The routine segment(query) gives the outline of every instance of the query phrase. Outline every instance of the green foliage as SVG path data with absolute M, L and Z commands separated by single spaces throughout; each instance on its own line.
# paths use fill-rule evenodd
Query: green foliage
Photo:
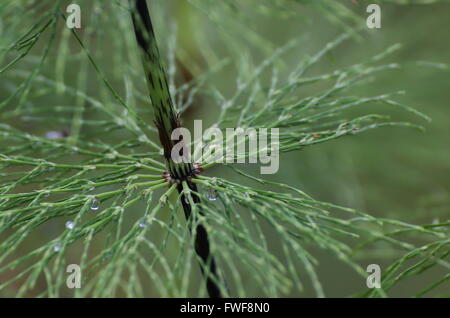
M 194 204 L 189 187 L 183 187 L 196 220 L 189 226 L 183 218 L 180 196 L 163 176 L 166 169 L 157 137 L 129 14 L 127 1 L 81 2 L 82 9 L 91 16 L 83 21 L 84 30 L 71 32 L 63 24 L 64 1 L 2 1 L 0 12 L 4 29 L 0 42 L 2 49 L 0 72 L 2 99 L 0 103 L 0 295 L 54 297 L 69 295 L 103 297 L 126 296 L 206 296 L 206 291 L 199 277 L 193 239 L 187 228 L 201 222 L 210 234 L 211 250 L 222 272 L 217 282 L 226 297 L 301 295 L 310 285 L 318 297 L 327 296 L 314 254 L 320 249 L 330 254 L 360 275 L 362 291 L 367 273 L 357 257 L 372 257 L 378 253 L 397 256 L 383 275 L 382 289 L 364 290 L 358 296 L 387 296 L 394 284 L 435 267 L 449 268 L 449 221 L 420 225 L 410 224 L 393 218 L 375 217 L 357 210 L 319 201 L 289 184 L 262 179 L 236 165 L 222 165 L 227 177 L 215 176 L 214 164 L 204 165 L 206 172 L 193 180 L 199 187 L 200 204 Z M 221 127 L 280 127 L 280 153 L 305 150 L 313 145 L 359 134 L 375 128 L 393 126 L 423 129 L 421 124 L 429 121 L 428 116 L 395 100 L 402 92 L 395 89 L 382 94 L 363 96 L 352 93 L 355 88 L 369 83 L 380 73 L 400 68 L 399 63 L 383 62 L 401 47 L 396 45 L 347 67 L 318 72 L 314 69 L 356 33 L 352 25 L 343 21 L 344 32 L 310 56 L 299 57 L 292 67 L 287 56 L 296 53 L 305 40 L 298 37 L 279 47 L 246 26 L 245 7 L 229 2 L 189 0 L 193 18 L 207 20 L 227 46 L 229 54 L 224 58 L 207 45 L 210 35 L 193 36 L 203 47 L 178 47 L 180 25 L 163 23 L 166 7 L 162 0 L 151 5 L 157 37 L 165 57 L 174 104 L 182 116 L 188 115 L 200 99 L 218 112 L 210 126 Z M 257 12 L 264 16 L 279 13 L 284 17 L 284 6 L 311 5 L 334 21 L 359 20 L 349 8 L 335 1 L 286 1 L 260 1 Z M 392 119 L 386 114 L 354 114 L 352 110 L 375 104 L 391 106 L 416 115 L 417 123 Z M 73 292 L 65 287 L 66 264 L 81 264 L 84 287 Z M 237 84 L 220 87 L 213 84 L 230 66 Z M 411 292 L 411 296 L 421 296 L 450 279 L 448 274 L 424 289 Z M 71 131 L 67 137 L 49 138 L 46 131 Z M 179 80 L 183 72 L 194 75 L 192 80 Z M 202 58 L 209 65 L 208 69 L 202 68 Z M 111 59 L 111 65 L 102 62 L 106 57 Z M 63 225 L 73 221 L 74 227 Z

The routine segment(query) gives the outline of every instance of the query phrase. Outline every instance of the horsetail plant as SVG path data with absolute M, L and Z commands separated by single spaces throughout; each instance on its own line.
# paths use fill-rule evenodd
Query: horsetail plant
M 311 291 L 318 297 L 327 296 L 327 289 L 318 266 L 321 252 L 352 269 L 356 281 L 361 282 L 354 296 L 387 297 L 398 283 L 433 269 L 450 269 L 448 258 L 450 247 L 448 220 L 418 225 L 395 218 L 381 217 L 315 199 L 287 181 L 255 175 L 252 168 L 223 160 L 209 161 L 207 157 L 195 162 L 175 162 L 170 154 L 178 141 L 193 144 L 199 140 L 172 140 L 172 132 L 200 113 L 214 127 L 224 132 L 231 127 L 264 129 L 279 128 L 279 149 L 281 160 L 286 153 L 299 153 L 327 142 L 358 135 L 370 130 L 391 126 L 423 130 L 422 125 L 403 120 L 393 120 L 385 113 L 357 113 L 372 105 L 383 105 L 409 113 L 427 123 L 428 116 L 398 101 L 401 90 L 372 95 L 356 93 L 357 88 L 377 78 L 380 73 L 399 70 L 402 64 L 384 61 L 401 48 L 397 43 L 363 61 L 344 66 L 327 64 L 327 59 L 344 43 L 366 35 L 354 29 L 359 18 L 336 1 L 251 0 L 252 8 L 245 2 L 203 0 L 151 1 L 152 21 L 145 0 L 78 1 L 83 12 L 82 29 L 67 29 L 66 1 L 4 0 L 0 5 L 0 77 L 0 296 L 77 297 L 138 297 L 151 296 L 174 297 L 229 297 L 302 295 Z M 295 37 L 283 44 L 274 44 L 248 25 L 249 19 L 243 11 L 263 19 L 276 15 L 289 18 L 288 5 L 304 8 L 309 5 L 343 28 L 345 33 L 335 37 L 315 53 L 306 54 L 305 37 Z M 380 288 L 366 289 L 366 260 L 381 256 L 389 260 Z M 69 289 L 66 283 L 66 267 L 76 263 L 81 269 L 81 288 Z M 450 279 L 448 273 L 411 295 L 424 296 Z M 169 19 L 163 14 L 169 5 L 180 6 L 191 19 L 188 23 L 174 13 Z M 249 159 L 253 154 L 248 150 L 232 159 Z M 210 32 L 190 32 L 197 25 L 207 27 Z M 179 36 L 185 33 L 192 35 L 192 44 Z M 213 141 L 204 140 L 203 149 L 212 145 Z M 226 79 L 220 86 L 215 83 L 222 78 Z

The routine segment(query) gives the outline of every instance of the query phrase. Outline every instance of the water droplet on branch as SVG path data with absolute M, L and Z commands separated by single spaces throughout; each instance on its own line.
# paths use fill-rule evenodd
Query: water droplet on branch
M 96 211 L 94 210 L 98 210 L 100 206 L 100 203 L 98 199 L 94 197 L 93 197 L 91 202 L 91 206 L 90 209 Z
M 70 230 L 74 229 L 75 225 L 76 224 L 72 221 L 68 221 L 65 223 L 65 227 Z
M 60 244 L 59 242 L 55 244 L 53 248 L 53 249 L 55 252 L 59 252 L 60 251 L 62 246 L 61 243 Z

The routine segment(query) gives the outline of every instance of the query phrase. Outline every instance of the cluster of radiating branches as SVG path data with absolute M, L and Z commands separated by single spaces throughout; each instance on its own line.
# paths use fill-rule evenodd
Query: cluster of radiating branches
M 216 177 L 207 169 L 215 164 L 205 165 L 205 172 L 192 180 L 198 187 L 199 204 L 193 201 L 191 189 L 183 182 L 184 196 L 163 176 L 166 168 L 151 119 L 151 101 L 146 92 L 133 33 L 127 1 L 80 2 L 89 8 L 82 32 L 65 28 L 63 1 L 2 1 L 0 8 L 3 25 L 1 40 L 0 89 L 0 295 L 55 297 L 68 294 L 78 296 L 206 296 L 206 290 L 199 277 L 193 237 L 182 214 L 182 200 L 191 205 L 194 216 L 191 230 L 198 223 L 203 224 L 210 235 L 211 251 L 220 269 L 220 276 L 214 278 L 224 296 L 280 296 L 303 291 L 305 284 L 313 287 L 317 296 L 326 296 L 311 248 L 323 249 L 361 274 L 362 291 L 367 274 L 353 257 L 379 251 L 401 255 L 383 274 L 382 288 L 362 292 L 367 296 L 385 296 L 398 281 L 421 273 L 435 266 L 449 268 L 449 221 L 435 224 L 415 225 L 392 219 L 376 218 L 356 210 L 318 201 L 287 183 L 270 182 L 241 170 L 238 164 L 222 165 L 232 173 L 229 178 Z M 383 63 L 383 58 L 400 47 L 393 46 L 368 59 L 342 69 L 334 69 L 320 75 L 310 75 L 310 69 L 353 34 L 347 32 L 328 43 L 319 52 L 300 59 L 292 68 L 283 68 L 285 54 L 301 46 L 302 38 L 294 39 L 282 47 L 266 51 L 261 63 L 253 65 L 245 54 L 231 55 L 189 81 L 176 86 L 178 51 L 173 24 L 162 24 L 163 18 L 156 18 L 156 28 L 166 35 L 160 43 L 165 53 L 171 93 L 177 110 L 182 116 L 201 97 L 218 110 L 215 127 L 280 127 L 280 152 L 285 153 L 384 126 L 422 127 L 378 114 L 348 117 L 345 110 L 370 104 L 386 104 L 412 112 L 424 119 L 428 117 L 396 101 L 397 91 L 375 96 L 357 96 L 351 93 L 353 87 L 373 78 L 379 72 L 399 68 L 399 64 Z M 262 36 L 242 31 L 243 21 L 233 16 L 228 1 L 188 1 L 211 20 L 224 35 L 223 41 L 249 36 L 249 45 L 264 45 Z M 237 63 L 235 92 L 230 95 L 208 83 L 233 62 Z M 67 290 L 65 266 L 71 263 L 80 264 L 82 271 L 82 289 Z M 289 1 L 259 3 L 263 14 Z M 449 279 L 448 275 L 413 294 L 422 295 Z M 305 96 L 303 87 L 319 83 L 323 86 L 319 92 Z M 334 1 L 297 1 L 296 5 L 311 2 L 320 7 L 335 6 Z M 108 50 L 97 44 L 102 36 L 110 40 Z M 108 68 L 100 61 L 111 54 L 113 66 Z M 162 2 L 157 2 L 153 16 L 162 15 Z M 231 51 L 242 53 L 241 41 L 238 48 L 230 43 Z M 69 73 L 67 65 L 76 65 L 77 73 Z

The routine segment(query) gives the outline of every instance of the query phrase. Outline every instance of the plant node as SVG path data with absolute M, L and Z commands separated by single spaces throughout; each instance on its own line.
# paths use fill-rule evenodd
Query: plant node
M 169 185 L 169 186 L 173 184 L 179 184 L 183 181 L 189 180 L 195 178 L 203 172 L 204 170 L 200 163 L 194 163 L 193 165 L 193 169 L 191 169 L 188 173 L 184 175 L 172 174 L 168 171 L 163 172 L 163 179 L 170 184 Z

